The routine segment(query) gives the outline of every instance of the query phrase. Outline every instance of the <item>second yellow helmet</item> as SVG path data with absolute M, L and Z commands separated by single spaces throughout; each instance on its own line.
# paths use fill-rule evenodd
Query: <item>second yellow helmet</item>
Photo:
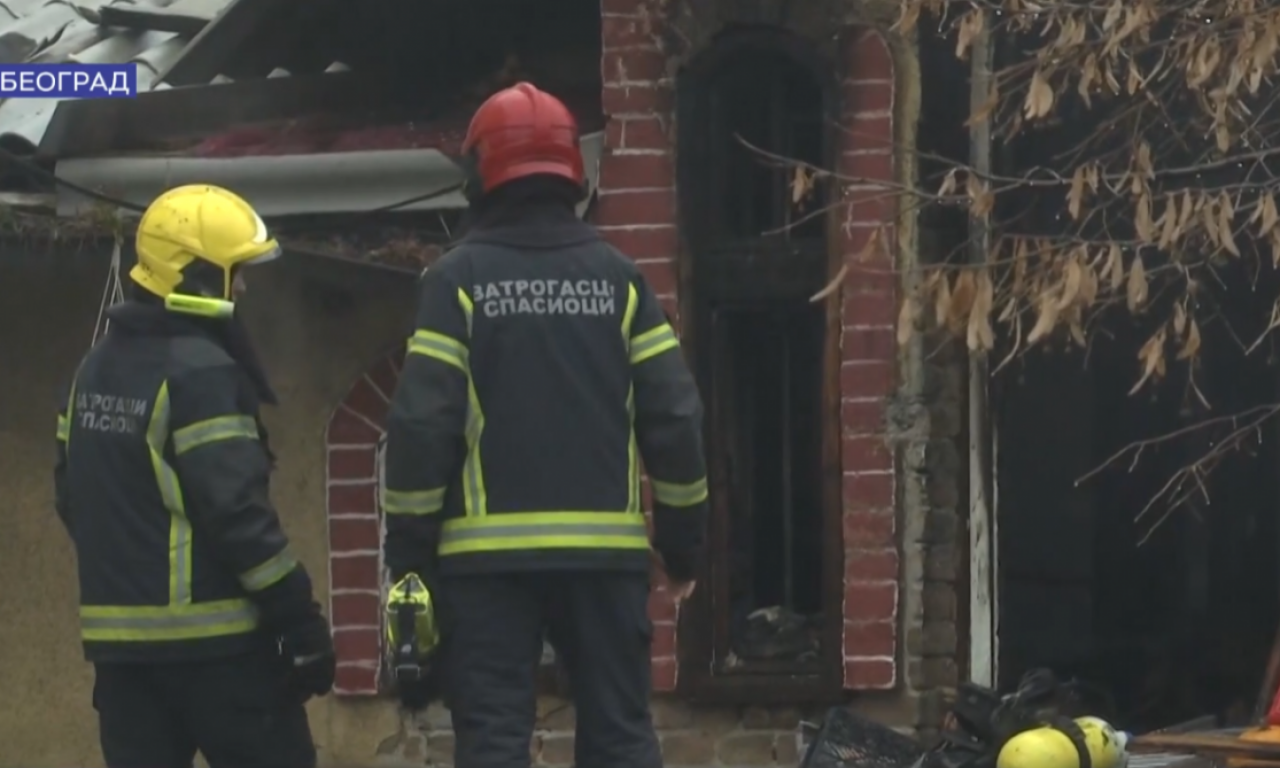
M 185 313 L 216 317 L 230 316 L 234 310 L 233 281 L 236 268 L 273 259 L 280 255 L 279 243 L 270 236 L 262 219 L 249 203 L 231 191 L 213 185 L 186 185 L 169 190 L 154 200 L 144 213 L 138 225 L 136 239 L 137 263 L 130 272 L 131 278 L 142 288 L 163 299 L 169 309 Z

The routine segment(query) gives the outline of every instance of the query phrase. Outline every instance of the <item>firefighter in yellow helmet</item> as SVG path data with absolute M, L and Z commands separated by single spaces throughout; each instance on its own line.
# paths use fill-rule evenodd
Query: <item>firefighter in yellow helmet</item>
M 93 702 L 99 716 L 101 745 L 108 768 L 175 768 L 190 766 L 198 750 L 212 768 L 307 768 L 317 761 L 303 702 L 331 690 L 335 666 L 329 624 L 314 599 L 309 575 L 291 553 L 267 492 L 271 457 L 258 408 L 276 401 L 234 310 L 246 267 L 278 257 L 280 249 L 253 208 L 237 195 L 215 186 L 195 185 L 176 188 L 155 199 L 139 221 L 131 299 L 109 310 L 110 331 L 83 357 L 61 407 L 57 424 L 56 509 L 74 544 L 78 560 L 81 634 L 85 656 L 95 667 Z

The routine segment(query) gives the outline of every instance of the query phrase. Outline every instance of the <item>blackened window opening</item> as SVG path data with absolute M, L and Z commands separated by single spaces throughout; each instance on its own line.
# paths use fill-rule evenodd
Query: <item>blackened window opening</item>
M 825 93 L 812 72 L 785 49 L 746 44 L 727 52 L 701 83 L 692 146 L 702 151 L 695 177 L 697 218 L 688 222 L 694 250 L 693 271 L 698 365 L 704 391 L 713 402 L 708 428 L 715 504 L 720 527 L 716 608 L 715 668 L 721 672 L 761 673 L 797 671 L 796 663 L 820 662 L 819 626 L 824 595 L 821 539 L 824 526 L 822 456 L 825 421 L 822 415 L 826 318 L 823 308 L 806 299 L 827 280 L 825 185 L 802 183 L 797 196 L 795 162 L 826 167 Z
M 796 202 L 793 198 L 795 169 L 763 153 L 822 167 L 824 142 L 823 95 L 818 83 L 804 67 L 781 51 L 755 49 L 735 56 L 731 65 L 723 67 L 711 84 L 712 103 L 711 146 L 722 196 L 712 207 L 710 240 L 724 243 L 770 235 L 788 238 L 821 238 L 826 223 L 818 213 L 826 205 L 819 187 Z
M 719 309 L 713 314 L 725 355 L 715 372 L 715 396 L 721 399 L 723 446 L 730 490 L 729 567 L 730 651 L 739 661 L 817 661 L 822 589 L 821 403 L 824 314 L 821 308 L 800 302 L 769 302 L 752 306 Z

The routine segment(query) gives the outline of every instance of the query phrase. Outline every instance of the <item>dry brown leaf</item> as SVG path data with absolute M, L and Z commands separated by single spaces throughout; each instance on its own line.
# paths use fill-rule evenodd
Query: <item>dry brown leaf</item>
M 1055 95 L 1052 87 L 1043 71 L 1037 70 L 1033 75 L 1029 85 L 1023 108 L 1023 113 L 1027 119 L 1032 120 L 1038 119 L 1047 115 L 1053 110 Z
M 1120 247 L 1113 243 L 1109 247 L 1104 269 L 1108 273 L 1109 287 L 1112 292 L 1118 292 L 1125 280 L 1125 271 Z
M 1167 250 L 1176 240 L 1179 234 L 1178 225 L 1178 208 L 1176 198 L 1171 195 L 1166 199 L 1166 205 L 1160 221 L 1162 226 L 1159 241 L 1159 248 Z
M 1126 303 L 1130 312 L 1137 313 L 1144 307 L 1148 297 L 1149 290 L 1143 260 L 1140 253 L 1135 255 L 1128 274 L 1126 289 Z
M 1099 278 L 1098 274 L 1095 270 L 1095 266 L 1091 264 L 1083 269 L 1082 279 L 1079 294 L 1079 299 L 1078 306 L 1083 307 L 1091 307 L 1095 301 L 1098 293 L 1099 282 Z
M 1034 344 L 1049 335 L 1057 325 L 1058 317 L 1058 312 L 1054 298 L 1051 292 L 1046 291 L 1040 295 L 1037 304 L 1037 317 L 1034 325 L 1027 335 L 1026 340 L 1028 344 Z
M 947 327 L 953 334 L 958 335 L 966 326 L 970 314 L 973 308 L 977 293 L 977 288 L 974 270 L 966 269 L 959 272 L 952 289 L 950 306 L 946 321 Z
M 945 176 L 941 185 L 936 193 L 938 197 L 946 197 L 954 194 L 957 187 L 957 180 L 958 168 L 952 168 Z
M 1177 360 L 1192 360 L 1197 355 L 1201 345 L 1201 336 L 1198 324 L 1193 317 L 1189 321 L 1188 330 L 1185 339 L 1181 348 L 1177 354 Z
M 809 174 L 804 166 L 796 165 L 793 172 L 793 177 L 790 185 L 791 189 L 792 204 L 797 205 L 809 197 L 813 190 L 814 182 L 816 174 Z
M 1020 295 L 1025 283 L 1028 265 L 1027 260 L 1027 243 L 1025 239 L 1019 239 L 1016 243 L 1014 248 L 1013 263 L 1013 281 L 1011 289 L 1011 293 L 1016 297 Z
M 949 279 L 944 273 L 937 273 L 939 278 L 933 291 L 935 324 L 940 327 L 944 327 L 951 312 L 952 293 Z
M 1061 313 L 1070 307 L 1078 298 L 1083 280 L 1084 269 L 1077 259 L 1073 258 L 1065 264 L 1062 290 L 1057 300 L 1056 309 Z
M 1256 225 L 1258 237 L 1263 238 L 1270 234 L 1280 219 L 1277 214 L 1276 204 L 1273 197 L 1269 194 L 1263 193 L 1258 199 L 1248 223 Z
M 916 27 L 918 22 L 921 11 L 921 3 L 915 0 L 901 2 L 899 17 L 890 29 L 901 35 L 909 37 Z
M 1092 106 L 1091 94 L 1093 86 L 1098 78 L 1098 64 L 1096 54 L 1089 52 L 1081 68 L 1081 73 L 1077 88 L 1077 93 L 1088 109 Z
M 1167 339 L 1167 332 L 1165 327 L 1161 326 L 1144 344 L 1138 352 L 1138 359 L 1142 367 L 1142 375 L 1129 392 L 1129 396 L 1135 394 L 1149 381 L 1157 380 L 1164 375 L 1166 368 L 1164 347 Z
M 1083 166 L 1077 167 L 1073 174 L 1071 184 L 1068 195 L 1068 212 L 1073 220 L 1079 220 L 1081 207 L 1083 201 L 1086 184 L 1085 173 Z
M 1076 305 L 1071 308 L 1070 312 L 1066 315 L 1065 320 L 1071 340 L 1078 346 L 1082 348 L 1087 347 L 1087 341 L 1083 326 L 1082 310 L 1080 306 Z
M 1224 191 L 1219 198 L 1217 227 L 1219 232 L 1222 247 L 1231 254 L 1238 257 L 1241 253 L 1235 241 L 1233 220 L 1234 210 L 1230 196 Z
M 1152 219 L 1151 202 L 1149 195 L 1144 191 L 1139 195 L 1136 203 L 1134 225 L 1137 237 L 1142 243 L 1151 243 L 1154 238 L 1154 223 Z
M 990 351 L 994 345 L 994 334 L 990 319 L 994 302 L 994 286 L 986 270 L 984 270 L 978 273 L 976 280 L 976 292 L 967 325 L 967 346 L 972 351 Z
M 1111 31 L 1119 21 L 1125 5 L 1124 0 L 1114 0 L 1111 4 L 1104 15 L 1101 27 L 1103 31 Z
M 916 326 L 922 314 L 922 306 L 914 295 L 906 298 L 900 310 L 897 323 L 897 342 L 900 346 L 909 343 L 915 332 Z
M 1186 329 L 1188 319 L 1184 304 L 1181 302 L 1175 305 L 1174 313 L 1174 317 L 1172 322 L 1176 337 L 1181 338 Z
M 968 51 L 976 37 L 983 31 L 985 24 L 985 15 L 981 9 L 973 8 L 964 15 L 960 20 L 957 33 L 957 42 L 955 54 L 958 59 L 967 59 Z

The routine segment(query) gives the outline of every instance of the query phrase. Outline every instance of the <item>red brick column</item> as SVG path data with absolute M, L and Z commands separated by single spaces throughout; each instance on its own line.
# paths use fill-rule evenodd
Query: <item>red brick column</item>
M 894 271 L 896 205 L 889 185 L 895 180 L 893 59 L 885 42 L 874 30 L 852 29 L 847 32 L 843 89 L 844 108 L 840 171 L 853 180 L 846 191 L 844 215 L 844 248 L 852 266 L 844 289 L 841 381 L 842 395 L 845 573 L 844 680 L 846 689 L 885 689 L 894 687 L 898 679 L 897 637 L 900 569 L 895 523 L 895 468 L 884 438 L 884 405 L 895 386 L 897 278 Z M 879 245 L 866 259 L 865 246 L 877 231 Z
M 676 255 L 677 251 L 675 175 L 672 139 L 671 87 L 666 58 L 660 49 L 651 13 L 637 0 L 603 0 L 603 110 L 609 119 L 600 169 L 599 200 L 595 221 L 606 238 L 635 261 L 671 317 L 678 321 Z M 653 650 L 653 686 L 656 691 L 674 691 L 677 681 L 676 610 L 660 578 L 650 599 L 650 615 L 655 627 Z
M 335 694 L 349 696 L 377 695 L 382 651 L 381 599 L 384 582 L 380 553 L 381 527 L 376 459 L 389 401 L 397 380 L 402 353 L 391 354 L 380 361 L 355 382 L 330 419 L 325 439 L 327 454 L 327 508 L 329 524 L 330 606 L 338 665 Z

